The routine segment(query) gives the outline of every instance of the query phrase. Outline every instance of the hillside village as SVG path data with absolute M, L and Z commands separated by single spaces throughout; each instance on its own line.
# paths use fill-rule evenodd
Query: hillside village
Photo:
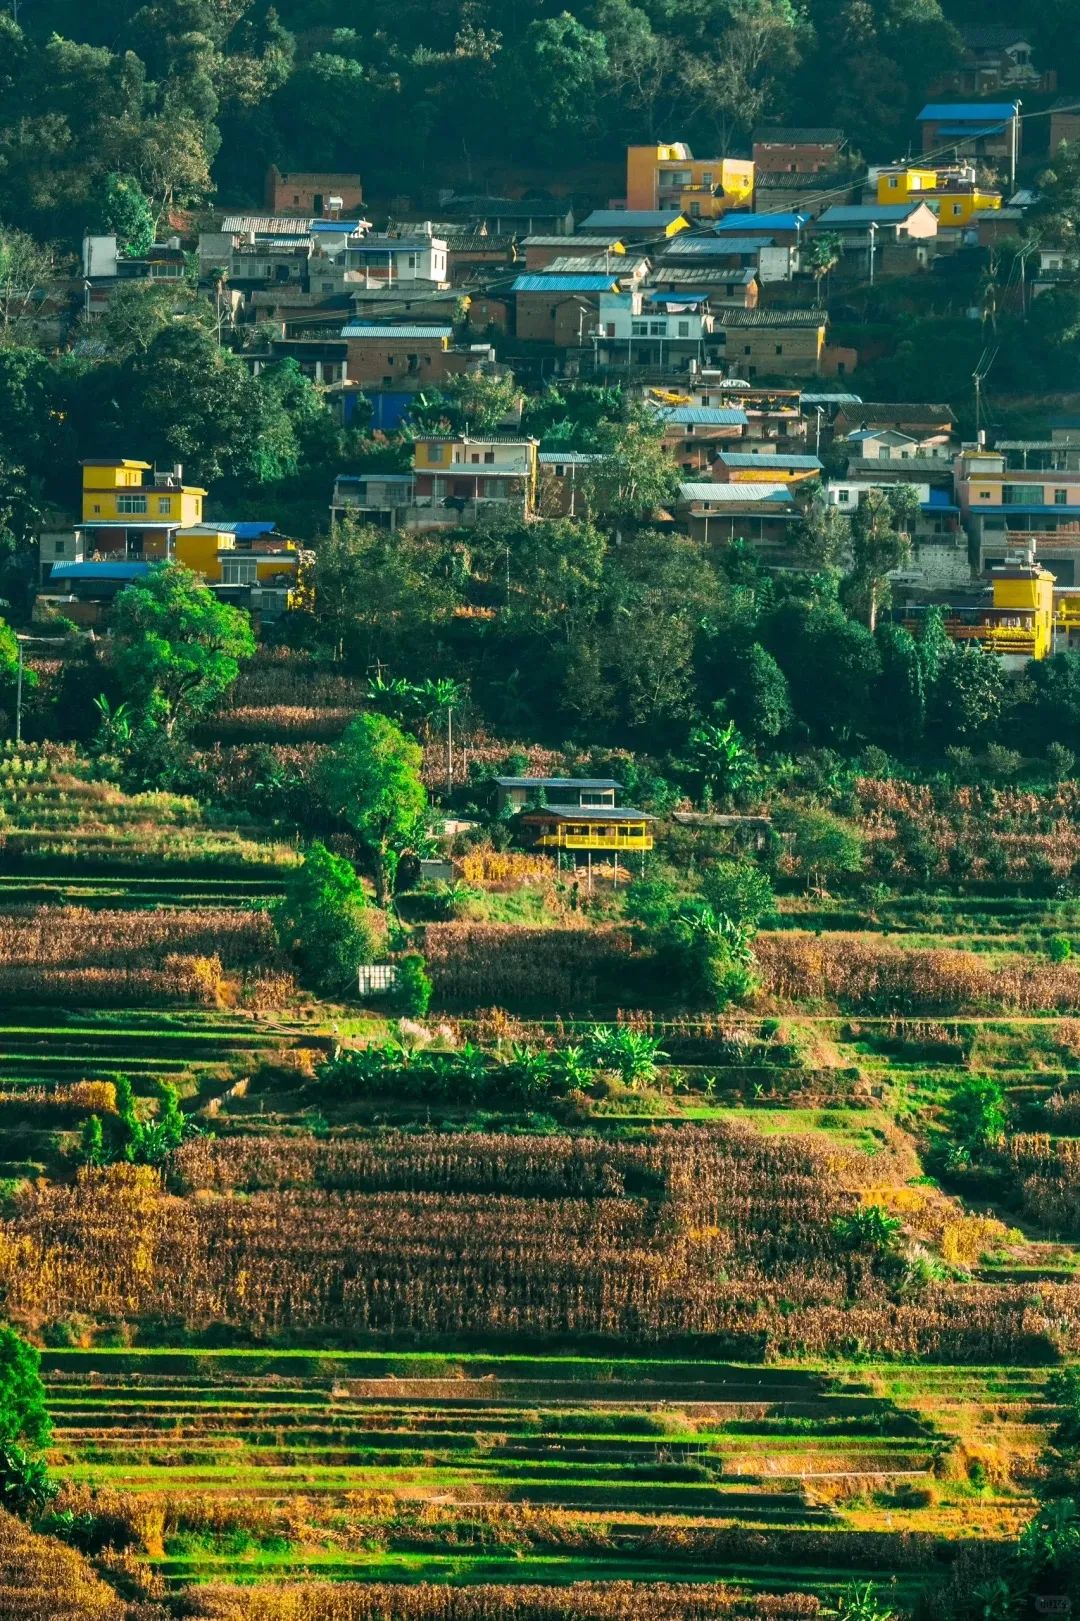
M 570 0 L 567 11 L 500 1 L 20 0 L 0 10 L 0 1621 L 1042 1621 L 1080 1604 L 1080 7 L 1044 0 L 1019 18 L 1000 0 Z

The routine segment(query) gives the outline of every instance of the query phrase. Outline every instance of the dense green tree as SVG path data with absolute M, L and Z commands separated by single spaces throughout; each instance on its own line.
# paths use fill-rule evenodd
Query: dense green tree
M 385 716 L 370 713 L 357 716 L 348 726 L 339 743 L 325 754 L 317 770 L 317 791 L 327 810 L 353 833 L 365 851 L 380 906 L 389 898 L 399 855 L 419 838 L 424 828 L 428 800 L 420 775 L 422 756 L 421 746 Z
M 971 643 L 964 645 L 954 645 L 943 662 L 933 689 L 931 704 L 931 717 L 940 737 L 947 743 L 957 742 L 962 744 L 986 742 L 996 734 L 1004 708 L 1006 680 L 1000 661 L 990 653 Z
M 716 915 L 729 918 L 733 923 L 756 927 L 773 906 L 774 900 L 772 886 L 767 874 L 752 861 L 745 859 L 723 859 L 707 869 L 702 877 L 701 895 Z
M 873 722 L 871 703 L 881 668 L 879 651 L 869 630 L 849 618 L 835 601 L 791 598 L 779 605 L 766 624 L 766 643 L 788 679 L 792 700 L 798 714 L 818 738 L 844 742 L 867 730 Z
M 105 177 L 102 201 L 102 217 L 105 230 L 115 233 L 121 253 L 126 257 L 139 258 L 145 255 L 154 244 L 156 224 L 152 208 L 139 183 L 133 177 L 113 172 Z
M 0 1324 L 0 1443 L 23 1442 L 35 1447 L 47 1445 L 51 1432 L 44 1386 L 40 1374 L 40 1353 L 23 1339 L 8 1325 Z
M 1026 669 L 1026 683 L 1029 695 L 1025 711 L 1033 739 L 1043 743 L 1058 742 L 1070 747 L 1080 746 L 1080 654 L 1073 651 L 1063 651 L 1044 660 L 1031 662 Z
M 349 862 L 331 852 L 318 840 L 310 845 L 300 866 L 290 873 L 283 898 L 275 905 L 274 920 L 281 944 L 297 961 L 304 981 L 321 994 L 335 996 L 356 990 L 358 966 L 373 961 L 378 947 L 378 935 L 362 882 Z
M 793 719 L 793 711 L 788 681 L 776 659 L 758 641 L 737 653 L 733 662 L 731 684 L 723 700 L 725 710 L 730 713 L 742 733 L 753 742 L 773 743 L 789 729 Z
M 590 509 L 598 520 L 615 524 L 648 518 L 658 509 L 673 502 L 678 493 L 679 473 L 663 442 L 663 422 L 658 413 L 636 408 L 625 422 L 600 424 L 596 434 L 596 450 L 602 459 L 582 469 L 580 486 Z
M 851 570 L 846 593 L 865 615 L 871 633 L 876 628 L 878 609 L 888 602 L 888 577 L 890 572 L 903 566 L 910 555 L 915 518 L 918 512 L 918 498 L 909 486 L 899 485 L 886 490 L 872 488 L 863 493 L 851 515 Z
M 777 829 L 788 836 L 788 853 L 798 875 L 802 877 L 808 887 L 826 888 L 831 884 L 853 877 L 862 871 L 864 856 L 863 842 L 857 827 L 825 808 L 786 808 L 776 818 Z
M 926 697 L 923 667 L 915 638 L 900 625 L 885 621 L 878 624 L 875 637 L 881 663 L 881 673 L 878 691 L 879 729 L 883 735 L 905 746 L 917 744 L 922 737 L 926 718 Z
M 145 579 L 130 585 L 118 597 L 112 613 L 111 661 L 121 687 L 144 712 L 158 718 L 166 734 L 172 735 L 177 726 L 210 709 L 235 680 L 242 663 L 254 653 L 255 643 L 249 615 L 218 599 L 192 571 L 171 562 L 153 568 Z
M 430 666 L 432 643 L 461 600 L 460 589 L 441 566 L 444 560 L 441 541 L 400 529 L 393 532 L 345 518 L 317 542 L 314 588 L 316 624 L 324 642 L 364 673 L 382 664 L 408 675 Z

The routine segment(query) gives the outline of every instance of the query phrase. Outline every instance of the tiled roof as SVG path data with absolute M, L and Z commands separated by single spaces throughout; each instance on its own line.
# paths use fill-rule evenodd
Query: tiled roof
M 828 127 L 806 128 L 779 126 L 764 126 L 754 130 L 752 138 L 755 144 L 815 144 L 822 145 L 838 143 L 844 140 L 843 130 Z
M 546 466 L 557 465 L 578 466 L 595 464 L 604 460 L 604 455 L 599 452 L 586 452 L 571 450 L 561 451 L 557 450 L 547 451 L 541 450 L 538 457 L 539 463 Z
M 610 234 L 600 235 L 577 232 L 571 237 L 564 235 L 528 235 L 521 239 L 523 247 L 563 247 L 567 252 L 581 248 L 601 248 L 612 245 L 618 241 L 617 235 Z
M 645 228 L 663 231 L 675 221 L 684 217 L 679 209 L 650 211 L 634 210 L 595 210 L 582 223 L 582 229 L 586 232 L 600 228 L 616 230 L 630 228 Z
M 714 311 L 715 324 L 724 327 L 810 328 L 824 326 L 828 319 L 826 310 L 804 309 L 774 309 L 764 310 L 722 309 Z
M 660 256 L 661 263 L 687 258 L 702 259 L 728 257 L 744 252 L 758 252 L 763 243 L 760 238 L 748 238 L 720 236 L 702 236 L 680 233 L 663 251 Z
M 875 425 L 880 426 L 900 423 L 955 424 L 955 416 L 950 405 L 938 402 L 874 402 L 858 401 L 858 411 L 850 413 L 858 418 L 862 425 Z
M 715 266 L 711 269 L 701 266 L 682 266 L 661 264 L 649 275 L 648 282 L 649 287 L 658 285 L 693 286 L 709 289 L 718 287 L 721 283 L 729 283 L 735 286 L 746 286 L 755 280 L 757 273 L 754 268 Z
M 493 779 L 499 787 L 512 789 L 517 788 L 527 789 L 536 788 L 616 790 L 623 785 L 614 779 L 596 778 L 542 777 L 510 776 L 497 776 Z

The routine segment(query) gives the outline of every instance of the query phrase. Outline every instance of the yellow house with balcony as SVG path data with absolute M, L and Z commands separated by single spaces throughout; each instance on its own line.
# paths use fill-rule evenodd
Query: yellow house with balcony
M 1001 208 L 1002 193 L 977 185 L 973 167 L 900 166 L 880 170 L 877 177 L 877 200 L 880 205 L 920 200 L 929 206 L 938 218 L 939 227 L 948 229 L 968 226 L 982 213 Z
M 640 810 L 614 806 L 550 805 L 524 811 L 519 818 L 523 838 L 531 847 L 550 851 L 591 852 L 626 854 L 651 850 L 654 842 L 651 830 L 652 816 Z
M 649 211 L 670 207 L 679 209 L 690 218 L 716 219 L 734 208 L 747 207 L 751 204 L 754 187 L 754 165 L 752 160 L 735 158 L 695 159 L 686 143 L 627 147 L 626 207 L 631 211 Z

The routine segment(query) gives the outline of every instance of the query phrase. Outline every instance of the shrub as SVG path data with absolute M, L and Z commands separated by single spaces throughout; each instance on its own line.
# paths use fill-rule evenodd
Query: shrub
M 1073 956 L 1072 943 L 1068 937 L 1060 933 L 1049 938 L 1047 949 L 1047 953 L 1052 963 L 1065 963 Z
M 395 991 L 396 999 L 403 1013 L 408 1017 L 421 1018 L 428 1012 L 433 992 L 433 983 L 426 971 L 425 958 L 419 953 L 409 953 L 398 961 Z

